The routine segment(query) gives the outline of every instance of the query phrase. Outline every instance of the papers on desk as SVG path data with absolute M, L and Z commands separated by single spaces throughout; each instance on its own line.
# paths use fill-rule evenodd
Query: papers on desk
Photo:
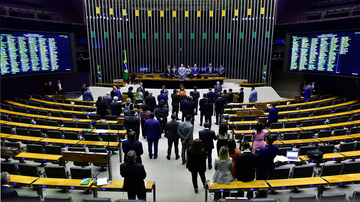
M 91 178 L 83 178 L 83 179 L 80 184 L 81 185 L 85 185 L 89 184 L 89 183 L 91 180 Z
M 283 156 L 277 155 L 274 159 L 274 163 L 281 162 L 300 162 L 300 159 L 299 158 L 295 159 L 290 159 L 285 156 Z
M 108 183 L 108 179 L 106 178 L 101 178 L 97 179 L 97 184 L 95 185 L 99 186 L 102 186 L 107 184 Z
M 110 130 L 103 129 L 96 129 L 96 133 L 106 133 Z

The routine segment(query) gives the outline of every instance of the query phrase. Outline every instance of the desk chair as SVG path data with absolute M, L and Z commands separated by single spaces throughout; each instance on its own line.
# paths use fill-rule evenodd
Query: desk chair
M 341 143 L 339 146 L 339 152 L 353 151 L 355 147 L 355 142 L 350 142 L 348 143 Z
M 343 163 L 343 167 L 342 174 L 349 174 L 356 173 L 360 173 L 360 162 L 358 161 L 348 161 L 350 162 L 345 162 Z
M 252 141 L 252 137 L 254 136 L 250 135 L 246 134 L 248 135 L 243 135 L 243 141 L 253 142 Z
M 334 113 L 339 113 L 348 111 L 348 107 L 347 106 L 343 106 L 343 107 L 336 108 L 333 112 Z
M 298 139 L 309 139 L 313 138 L 314 134 L 314 132 L 310 131 L 306 132 L 302 131 L 299 133 Z
M 27 152 L 32 153 L 38 153 L 42 154 L 44 151 L 43 146 L 38 144 L 28 144 L 27 147 Z
M 297 99 L 297 103 L 305 103 L 305 100 L 303 99 L 299 99 L 298 101 Z M 315 98 L 310 98 L 310 100 L 311 100 Z M 314 101 L 315 100 L 313 100 L 313 101 Z
M 59 125 L 57 121 L 47 120 L 46 123 L 46 125 L 51 126 L 59 126 Z
M 314 166 L 312 165 L 303 165 L 299 166 L 295 166 L 292 168 L 291 177 L 292 178 L 299 178 L 312 177 L 314 172 Z
M 13 134 L 12 127 L 3 125 L 1 125 L 1 133 Z
M 325 119 L 317 119 L 316 121 L 315 119 L 313 125 L 315 126 L 320 125 L 324 125 L 325 121 Z
M 299 115 L 299 117 L 309 117 L 311 114 L 311 112 L 301 112 Z
M 319 131 L 317 137 L 318 138 L 326 137 L 330 137 L 332 132 L 331 130 L 321 130 L 323 131 Z
M 64 138 L 62 136 L 62 132 L 60 131 L 47 131 L 46 134 L 48 137 L 49 138 L 53 138 L 60 139 Z
M 110 123 L 109 125 L 111 130 L 124 130 L 124 125 L 122 124 L 118 124 Z
M 88 115 L 86 114 L 77 113 L 76 115 L 75 113 L 75 118 L 80 119 L 88 119 Z
M 73 202 L 72 197 L 70 196 L 45 196 L 44 198 L 44 202 Z
M 67 118 L 74 118 L 73 114 L 71 113 L 63 112 L 62 115 L 62 117 Z
M 87 102 L 82 102 L 82 105 L 87 106 L 94 106 L 95 103 Z
M 310 106 L 308 105 L 302 105 L 298 108 L 301 110 L 310 108 Z
M 292 195 L 294 196 L 289 196 L 289 202 L 306 202 L 304 201 L 309 202 L 317 202 L 317 200 L 316 195 Z
M 256 119 L 256 117 L 252 115 L 245 115 L 243 120 L 246 121 L 255 121 Z
M 92 141 L 101 141 L 100 136 L 99 134 L 93 133 L 85 133 L 84 135 L 83 133 L 83 137 L 85 140 Z
M 68 147 L 68 151 L 73 151 L 86 152 L 86 148 L 84 147 Z M 83 167 L 88 166 L 92 163 L 89 162 L 73 162 L 75 166 L 79 166 Z
M 55 145 L 45 145 L 44 147 L 46 155 L 47 154 L 62 155 L 62 150 L 61 146 Z
M 12 107 L 11 106 L 7 104 L 1 103 L 1 108 L 4 109 L 12 111 Z
M 268 180 L 279 179 L 287 179 L 289 178 L 290 168 L 288 167 L 278 167 L 273 170 L 269 172 Z
M 343 164 L 339 163 L 332 164 L 332 163 L 330 164 L 326 164 L 322 165 L 322 167 L 320 171 L 321 172 L 315 172 L 317 175 L 322 176 L 341 175 L 340 174 L 342 170 Z
M 64 100 L 60 99 L 56 99 L 56 102 L 59 103 L 64 103 Z
M 109 124 L 107 123 L 96 123 L 95 126 L 96 129 L 103 129 L 108 130 L 109 128 Z
M 37 125 L 47 125 L 47 123 L 45 119 L 36 119 L 35 121 Z
M 287 151 L 292 151 L 292 147 L 279 147 L 278 150 L 277 155 L 287 156 L 286 155 Z
M 28 136 L 29 134 L 28 129 L 26 128 L 16 128 L 15 130 L 17 135 L 23 135 Z
M 21 123 L 32 124 L 33 123 L 31 118 L 23 117 L 21 119 Z
M 360 120 L 360 114 L 354 114 L 356 115 L 352 115 L 351 118 L 352 121 Z
M 312 112 L 312 116 L 318 116 L 322 114 L 322 111 L 320 110 L 316 110 Z
M 54 104 L 50 107 L 53 109 L 62 109 L 60 105 L 56 105 Z
M 29 114 L 37 114 L 35 115 L 40 114 L 37 112 L 39 111 L 35 109 L 30 109 L 28 110 Z
M 104 148 L 89 148 L 89 152 L 104 153 L 106 154 L 107 152 L 108 151 Z M 107 171 L 106 170 L 106 168 L 104 168 L 108 166 L 108 164 L 93 163 L 94 166 L 98 166 L 102 168 L 98 171 L 101 172 Z
M 360 127 L 353 127 L 355 128 L 351 128 L 349 134 L 355 134 L 360 133 Z
M 350 116 L 340 116 L 339 118 L 339 122 L 348 122 L 350 120 L 351 122 Z
M 44 110 L 38 110 L 39 115 L 49 116 L 49 112 Z
M 298 118 L 299 117 L 299 113 L 290 113 L 286 116 L 289 118 Z
M 289 112 L 290 111 L 294 111 L 298 110 L 298 107 L 296 106 L 292 106 L 287 108 Z
M 346 194 L 344 193 L 333 193 L 331 194 L 321 194 L 320 199 L 319 201 L 322 202 L 342 202 L 346 201 Z
M 271 123 L 270 128 L 271 129 L 279 129 L 283 128 L 283 123 Z
M 93 177 L 92 174 L 91 168 L 81 168 L 71 167 L 70 169 L 71 179 L 75 179 L 92 178 L 96 178 L 99 173 L 98 171 Z M 92 191 L 88 189 L 83 192 L 85 194 L 90 194 Z
M 18 170 L 16 165 L 17 164 L 8 162 L 2 161 L 1 162 L 1 170 L 2 172 L 5 171 L 9 173 L 10 174 L 18 175 L 16 174 L 18 174 Z
M 333 117 L 335 118 L 330 118 L 328 122 L 330 124 L 334 124 L 339 123 L 339 117 Z
M 45 172 L 45 176 L 48 178 L 67 178 L 65 179 L 69 178 L 69 174 L 66 170 L 64 166 L 45 166 L 44 168 Z
M 18 194 L 18 197 L 19 201 L 24 202 L 42 202 L 41 197 L 38 195 L 34 195 L 22 194 Z
M 119 118 L 115 115 L 106 115 L 105 118 L 107 120 L 117 121 L 117 118 Z
M 21 122 L 21 118 L 17 116 L 10 116 L 10 120 L 13 122 Z
M 317 105 L 317 103 L 315 103 L 308 105 L 309 107 L 307 108 L 317 108 L 318 103 Z M 310 111 L 310 113 L 311 113 L 311 112 Z
M 73 111 L 73 107 L 69 106 L 61 106 L 63 110 L 66 110 Z M 70 118 L 70 117 L 69 116 L 69 118 Z
M 314 121 L 312 120 L 310 121 L 304 121 L 301 123 L 301 127 L 313 126 Z
M 335 148 L 335 145 L 331 144 L 327 144 L 329 145 L 319 145 L 318 148 L 320 152 L 321 150 L 324 154 L 327 153 L 333 153 Z
M 84 105 L 82 104 L 86 102 L 78 101 L 74 101 L 74 105 Z
M 282 136 L 282 139 L 285 140 L 291 140 L 298 139 L 298 133 L 296 132 L 290 132 L 292 133 L 286 132 L 288 133 L 284 133 Z
M 308 151 L 312 150 L 316 150 L 317 149 L 316 146 L 301 146 L 299 149 L 299 156 L 304 155 L 306 155 Z
M 8 121 L 9 121 L 8 116 L 4 114 L 1 114 L 1 120 Z
M 43 137 L 44 136 L 42 132 L 40 131 L 42 130 L 36 129 L 28 129 L 29 133 L 30 136 L 37 137 Z
M 64 134 L 64 139 L 79 140 L 79 133 L 75 132 L 66 132 L 62 133 Z
M 230 122 L 241 121 L 242 121 L 242 118 L 244 117 L 236 116 L 228 116 L 230 117 L 229 120 Z
M 85 108 L 81 107 L 73 107 L 73 110 L 76 111 L 81 111 L 79 112 L 84 111 Z M 86 109 L 87 109 L 87 108 L 86 107 Z
M 325 115 L 333 113 L 332 112 L 332 110 L 330 109 L 323 109 L 322 111 L 322 115 Z
M 18 165 L 18 170 L 20 175 L 31 176 L 36 177 L 40 177 L 41 174 L 42 176 L 42 174 L 37 165 L 31 165 L 20 163 Z
M 89 119 L 94 120 L 100 120 L 101 119 L 100 115 L 96 114 L 89 114 Z
M 354 202 L 359 201 L 360 197 L 360 190 L 358 191 L 354 191 L 352 195 L 349 196 L 349 200 L 350 202 Z
M 346 135 L 347 131 L 346 129 L 336 129 L 332 132 L 334 136 L 339 136 Z
M 63 122 L 63 127 L 77 128 L 75 127 L 77 127 L 76 122 L 66 121 Z
M 106 141 L 107 142 L 109 138 L 110 143 L 111 142 L 116 142 L 120 141 L 118 139 L 118 135 L 116 134 L 109 134 L 111 135 L 107 134 L 101 134 L 101 137 L 102 141 Z
M 78 122 L 77 125 L 78 128 L 91 128 L 91 123 L 85 122 Z
M 297 123 L 295 122 L 285 122 L 284 124 L 284 128 L 296 128 L 297 127 Z
M 111 198 L 84 198 L 78 201 L 79 202 L 111 202 Z M 138 200 L 131 200 L 131 202 L 135 202 Z
M 57 117 L 61 117 L 61 113 L 57 111 L 52 111 L 50 114 L 50 116 Z

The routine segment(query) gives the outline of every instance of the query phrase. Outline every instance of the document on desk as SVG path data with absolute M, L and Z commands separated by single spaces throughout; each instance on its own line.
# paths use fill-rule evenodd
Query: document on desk
M 277 155 L 274 159 L 274 163 L 279 162 L 300 162 L 300 161 L 299 159 L 295 160 L 297 159 L 290 159 L 285 156 L 283 156 Z
M 102 186 L 107 184 L 108 180 L 107 178 L 100 178 L 98 179 L 97 180 L 97 186 Z
M 110 130 L 103 129 L 96 129 L 96 133 L 106 133 Z

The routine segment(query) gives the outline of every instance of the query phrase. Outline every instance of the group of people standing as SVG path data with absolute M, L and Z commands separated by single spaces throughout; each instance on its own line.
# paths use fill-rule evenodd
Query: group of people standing
M 55 86 L 53 86 L 51 81 L 47 82 L 45 82 L 42 86 L 42 90 L 43 94 L 48 95 L 60 94 L 59 95 L 65 94 L 63 87 L 60 80 L 57 80 L 57 82 Z
M 165 70 L 165 76 L 168 78 L 177 78 L 181 79 L 190 78 L 201 78 L 200 73 L 206 73 L 210 74 L 217 73 L 219 77 L 224 77 L 225 75 L 225 69 L 221 64 L 219 68 L 214 68 L 211 63 L 202 72 L 201 68 L 197 67 L 197 64 L 194 64 L 192 68 L 189 64 L 187 67 L 187 69 L 182 63 L 178 68 L 174 65 L 171 69 L 171 67 L 169 64 Z

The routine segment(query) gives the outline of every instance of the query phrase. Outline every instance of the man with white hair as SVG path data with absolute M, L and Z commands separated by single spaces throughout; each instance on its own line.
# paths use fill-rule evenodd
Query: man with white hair
M 109 92 L 107 93 L 105 94 L 107 95 L 103 96 L 103 99 L 108 109 L 110 108 L 110 105 L 112 101 L 112 99 Z
M 114 96 L 113 101 L 110 105 L 109 109 L 111 110 L 111 115 L 117 115 L 115 116 L 119 117 L 122 111 L 122 109 L 121 102 L 118 101 L 118 97 L 116 96 Z
M 184 79 L 186 75 L 186 69 L 182 63 L 181 65 L 178 69 L 178 76 L 180 79 Z
M 8 172 L 2 172 L 1 175 L 1 201 L 6 202 L 17 201 L 18 199 L 18 195 L 17 191 L 10 188 L 9 186 L 10 180 L 10 176 Z

